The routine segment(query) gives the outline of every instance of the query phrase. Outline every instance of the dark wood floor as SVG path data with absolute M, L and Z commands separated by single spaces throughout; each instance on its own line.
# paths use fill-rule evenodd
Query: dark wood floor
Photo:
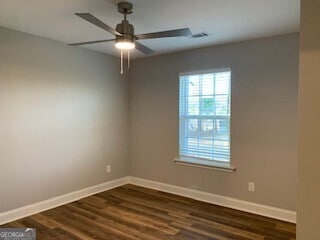
M 47 240 L 56 239 L 63 240 L 67 239 L 100 240 L 119 240 L 126 239 L 131 240 L 140 239 L 155 240 L 162 239 L 169 240 L 178 239 L 211 240 L 209 239 L 224 240 L 295 240 L 295 225 L 288 223 L 252 214 L 218 206 L 175 195 L 131 185 L 126 185 L 121 187 L 108 191 L 38 214 L 1 226 L 4 227 L 32 227 L 37 229 L 38 240 Z

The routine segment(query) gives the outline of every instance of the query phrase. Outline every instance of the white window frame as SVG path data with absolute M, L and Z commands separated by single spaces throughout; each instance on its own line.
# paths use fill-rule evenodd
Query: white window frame
M 218 161 L 213 160 L 190 156 L 181 156 L 179 155 L 174 159 L 176 163 L 185 165 L 211 169 L 224 171 L 228 172 L 232 172 L 236 170 L 235 169 L 231 164 L 231 145 L 230 148 L 230 158 L 228 162 Z M 181 108 L 180 103 L 180 90 L 181 92 L 180 85 L 181 77 L 185 76 L 196 75 L 208 74 L 209 73 L 230 72 L 231 76 L 230 77 L 230 88 L 229 93 L 231 98 L 233 97 L 231 96 L 232 90 L 231 92 L 232 84 L 232 72 L 231 68 L 221 68 L 219 69 L 213 69 L 202 71 L 198 71 L 182 73 L 179 74 L 179 99 L 178 103 L 179 107 L 179 113 Z M 231 144 L 231 120 L 232 114 L 231 109 L 231 101 L 230 103 L 230 127 L 229 132 L 230 136 L 229 141 L 230 139 L 230 146 Z M 179 133 L 178 131 L 179 139 L 179 143 L 180 141 L 180 113 L 179 116 Z M 179 151 L 180 153 L 180 142 L 178 145 Z M 216 118 L 214 115 L 212 118 Z M 210 118 L 210 116 L 207 117 Z

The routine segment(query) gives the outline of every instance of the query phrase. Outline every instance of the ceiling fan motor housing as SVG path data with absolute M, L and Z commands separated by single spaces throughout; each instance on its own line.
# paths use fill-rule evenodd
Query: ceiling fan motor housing
M 128 40 L 133 42 L 134 40 L 134 29 L 133 25 L 128 22 L 127 20 L 123 20 L 122 23 L 118 24 L 116 28 L 116 32 L 117 31 L 123 35 L 121 36 L 116 36 L 116 42 L 120 40 L 120 41 L 124 39 Z

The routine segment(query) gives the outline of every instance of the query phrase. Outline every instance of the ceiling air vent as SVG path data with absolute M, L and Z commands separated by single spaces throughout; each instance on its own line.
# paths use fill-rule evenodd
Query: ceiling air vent
M 208 37 L 208 33 L 204 32 L 203 32 L 196 34 L 192 35 L 192 38 L 201 38 Z

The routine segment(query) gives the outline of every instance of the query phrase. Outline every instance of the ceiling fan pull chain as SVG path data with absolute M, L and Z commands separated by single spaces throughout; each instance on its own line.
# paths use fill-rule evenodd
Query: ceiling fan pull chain
M 130 67 L 130 50 L 128 50 L 127 57 L 128 62 L 127 63 L 127 68 L 129 71 Z
M 120 66 L 121 64 L 120 69 L 120 74 L 123 74 L 123 51 L 122 49 L 120 53 L 121 57 L 121 63 Z

